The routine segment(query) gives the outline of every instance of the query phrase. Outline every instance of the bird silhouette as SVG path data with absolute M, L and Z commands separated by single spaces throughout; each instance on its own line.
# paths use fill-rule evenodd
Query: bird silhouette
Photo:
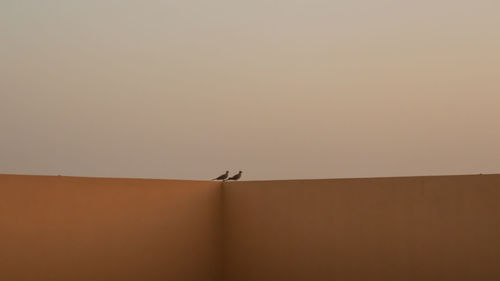
M 231 180 L 235 181 L 241 178 L 242 172 L 243 171 L 239 171 L 239 173 L 235 175 L 234 175 L 231 177 L 226 180 Z
M 223 180 L 227 179 L 228 175 L 229 175 L 229 171 L 226 171 L 225 173 L 214 179 L 212 180 Z

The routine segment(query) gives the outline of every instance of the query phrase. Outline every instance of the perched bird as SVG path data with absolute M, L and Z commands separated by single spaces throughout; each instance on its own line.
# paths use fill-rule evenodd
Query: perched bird
M 235 181 L 241 178 L 242 172 L 243 171 L 239 171 L 239 173 L 227 179 L 228 180 L 233 180 Z
M 212 180 L 224 180 L 228 178 L 229 172 L 230 171 L 226 171 L 225 173 L 214 179 Z

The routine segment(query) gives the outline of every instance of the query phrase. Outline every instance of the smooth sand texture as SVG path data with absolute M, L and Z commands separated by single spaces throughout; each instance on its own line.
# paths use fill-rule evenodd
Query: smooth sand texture
M 369 280 L 391 281 L 398 280 L 445 281 L 500 280 L 500 175 L 482 176 L 419 177 L 399 178 L 319 180 L 224 183 L 225 256 L 226 280 L 235 281 L 284 281 Z
M 157 280 L 188 281 L 220 280 L 220 238 L 221 224 L 220 183 L 207 182 L 159 180 L 85 178 L 0 175 L 0 281 L 152 281 Z

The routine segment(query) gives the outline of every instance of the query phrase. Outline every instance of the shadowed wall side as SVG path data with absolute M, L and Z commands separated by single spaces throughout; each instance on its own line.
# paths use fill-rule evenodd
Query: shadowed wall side
M 220 242 L 221 235 L 220 183 L 213 182 L 161 180 L 85 178 L 0 175 L 0 280 L 33 281 L 74 281 L 78 280 L 109 281 L 146 280 L 219 281 L 221 277 Z
M 500 175 L 483 175 L 479 176 L 457 176 L 357 179 L 239 182 L 224 183 L 225 257 L 225 281 L 257 281 L 392 280 L 445 281 L 500 280 L 500 270 L 498 263 L 500 256 Z

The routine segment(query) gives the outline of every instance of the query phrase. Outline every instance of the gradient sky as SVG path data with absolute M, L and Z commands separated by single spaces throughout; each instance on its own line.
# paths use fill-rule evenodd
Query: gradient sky
M 281 179 L 496 173 L 500 171 L 500 0 L 371 1 L 367 0 L 241 1 L 180 1 L 0 0 L 0 173 L 41 174 L 87 176 L 206 179 L 228 170 L 244 170 L 244 179 Z

